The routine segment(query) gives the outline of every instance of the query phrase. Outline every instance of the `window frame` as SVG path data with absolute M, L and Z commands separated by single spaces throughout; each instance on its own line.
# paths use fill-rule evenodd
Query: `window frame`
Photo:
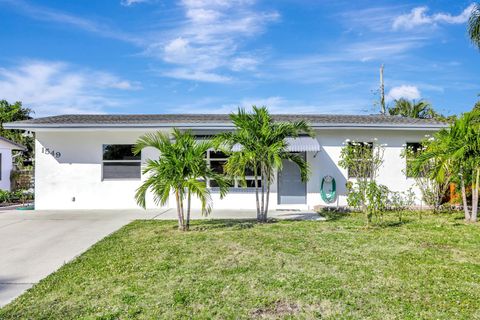
M 413 159 L 409 159 L 408 150 L 409 145 L 416 145 L 417 147 L 417 149 L 413 152 L 418 154 L 418 150 L 422 148 L 422 143 L 420 142 L 406 142 L 405 147 L 405 176 L 407 179 L 411 179 L 414 178 L 413 176 L 409 174 L 409 163 L 415 160 Z
M 364 177 L 360 177 L 357 175 L 353 175 L 351 171 L 353 170 L 349 167 L 348 169 L 347 167 L 347 179 L 365 179 L 369 177 L 369 176 Z M 356 143 L 363 144 L 367 143 L 370 147 L 373 153 L 374 149 L 374 143 L 369 141 L 354 142 Z M 347 143 L 351 146 L 353 145 L 353 142 L 351 142 Z M 361 159 L 357 159 L 356 161 L 361 161 Z
M 213 168 L 211 166 L 211 162 L 224 162 L 228 161 L 228 155 L 224 155 L 227 157 L 219 158 L 211 158 L 210 155 L 211 152 L 220 152 L 215 150 L 211 149 L 207 150 L 205 159 L 209 168 Z M 254 189 L 255 187 L 253 186 L 244 188 L 241 186 L 240 179 L 238 178 L 234 178 L 233 181 L 233 185 L 230 187 L 237 189 Z M 208 188 L 212 189 L 219 188 L 215 186 L 211 186 L 210 183 L 213 179 L 207 178 L 207 180 L 206 184 Z M 255 182 L 254 176 L 246 176 L 244 180 L 249 181 Z M 258 175 L 257 179 L 259 183 L 259 188 L 261 185 L 261 179 Z
M 142 167 L 142 154 L 140 151 L 139 155 L 139 159 L 129 160 L 105 160 L 104 158 L 105 146 L 114 145 L 128 145 L 133 147 L 135 145 L 131 143 L 103 143 L 101 147 L 102 153 L 101 151 L 102 158 L 101 177 L 101 181 L 137 181 L 141 180 L 142 176 L 141 165 Z M 139 173 L 138 177 L 134 178 L 125 178 L 127 177 L 121 178 L 106 178 L 104 173 L 105 167 L 105 163 L 138 163 L 138 167 Z

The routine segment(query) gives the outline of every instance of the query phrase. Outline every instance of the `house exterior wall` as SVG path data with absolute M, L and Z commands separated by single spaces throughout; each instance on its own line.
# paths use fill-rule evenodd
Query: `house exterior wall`
M 142 180 L 126 180 L 102 181 L 102 144 L 132 144 L 147 130 L 105 130 L 59 131 L 37 131 L 36 136 L 36 154 L 35 205 L 37 209 L 45 210 L 54 209 L 133 209 L 138 207 L 134 199 L 135 190 L 140 186 Z M 346 205 L 345 187 L 347 171 L 338 167 L 338 163 L 343 142 L 347 139 L 359 141 L 372 141 L 376 137 L 379 143 L 386 143 L 384 164 L 380 170 L 378 181 L 395 191 L 404 191 L 414 186 L 414 181 L 405 177 L 404 171 L 406 164 L 401 154 L 406 142 L 418 142 L 429 132 L 403 130 L 333 129 L 317 130 L 317 138 L 322 149 L 319 153 L 307 152 L 307 160 L 311 166 L 311 175 L 307 185 L 307 203 L 303 205 L 277 205 L 277 182 L 273 182 L 270 199 L 270 209 L 310 209 L 317 205 L 325 205 L 320 196 L 320 185 L 322 177 L 330 175 L 336 178 L 338 201 L 331 205 Z M 255 195 L 252 189 L 232 189 L 224 199 L 219 199 L 218 192 L 212 191 L 213 208 L 236 209 L 255 209 Z M 155 150 L 146 149 L 142 154 L 142 162 L 149 158 L 159 157 Z M 147 208 L 156 208 L 150 195 L 147 199 Z M 171 196 L 165 207 L 175 207 L 175 201 Z M 60 153 L 59 157 L 41 151 L 47 149 Z M 192 207 L 200 207 L 200 203 L 194 200 Z M 417 189 L 418 201 L 420 197 Z
M 10 191 L 11 189 L 11 184 L 10 175 L 13 168 L 12 157 L 12 152 L 11 148 L 6 147 L 0 144 L 1 164 L 0 189 Z

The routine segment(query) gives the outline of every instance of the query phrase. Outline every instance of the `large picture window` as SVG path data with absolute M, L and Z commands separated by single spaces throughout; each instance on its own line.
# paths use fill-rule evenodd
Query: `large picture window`
M 206 156 L 206 160 L 213 171 L 219 174 L 224 174 L 224 165 L 226 164 L 228 157 L 225 153 L 212 150 L 208 150 Z M 247 188 L 255 188 L 255 180 L 253 174 L 253 170 L 248 170 L 246 174 L 246 184 Z M 215 180 L 208 179 L 207 186 L 212 188 L 213 187 L 219 187 Z M 241 188 L 241 182 L 237 179 L 232 180 L 232 187 L 237 188 Z M 261 179 L 258 179 L 258 186 L 261 186 Z
M 133 179 L 141 179 L 141 154 L 135 155 L 132 153 L 133 144 L 103 144 L 103 155 L 102 176 L 103 180 Z

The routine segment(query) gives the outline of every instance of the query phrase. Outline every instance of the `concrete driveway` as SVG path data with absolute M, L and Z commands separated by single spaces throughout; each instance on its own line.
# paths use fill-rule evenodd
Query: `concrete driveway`
M 0 307 L 8 303 L 40 280 L 56 270 L 64 264 L 85 251 L 96 242 L 135 219 L 153 219 L 167 210 L 145 211 L 103 211 L 99 210 L 54 212 L 28 211 L 10 210 L 8 211 L 0 211 Z
M 59 211 L 22 211 L 16 210 L 0 211 L 0 307 L 8 303 L 46 276 L 85 251 L 95 243 L 133 220 L 142 219 L 176 220 L 177 216 L 175 209 L 161 209 L 157 210 L 105 210 Z M 192 210 L 192 219 L 253 219 L 257 216 L 255 210 L 214 210 L 210 216 L 206 217 L 202 216 L 200 211 Z M 281 219 L 295 219 L 320 220 L 319 216 L 311 212 L 296 212 L 274 211 L 269 213 L 270 217 Z

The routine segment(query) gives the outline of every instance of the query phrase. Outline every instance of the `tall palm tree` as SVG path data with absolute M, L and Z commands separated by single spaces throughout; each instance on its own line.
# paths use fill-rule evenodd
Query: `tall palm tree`
M 468 23 L 468 32 L 472 43 L 480 49 L 480 5 L 476 3 L 475 3 L 471 12 Z
M 414 172 L 418 172 L 421 167 L 427 165 L 430 170 L 430 178 L 434 179 L 440 183 L 458 180 L 460 181 L 465 218 L 466 221 L 477 222 L 478 200 L 478 195 L 480 183 L 480 111 L 473 111 L 464 114 L 459 118 L 448 128 L 442 130 L 435 135 L 432 140 L 426 144 L 426 150 L 418 156 L 414 163 Z M 469 211 L 465 185 L 470 182 L 472 189 L 472 212 Z
M 452 157 L 456 162 L 461 164 L 463 170 L 460 173 L 467 176 L 470 174 L 470 180 L 472 191 L 472 211 L 470 217 L 470 222 L 476 222 L 478 218 L 478 212 L 480 180 L 480 111 L 476 110 L 464 114 L 452 125 L 452 131 L 456 134 L 455 138 L 456 142 L 452 147 Z
M 394 106 L 388 109 L 390 115 L 400 115 L 405 117 L 416 118 L 429 119 L 437 117 L 438 115 L 427 101 L 422 100 L 416 101 L 415 100 L 411 101 L 404 98 L 399 99 L 394 101 Z
M 171 192 L 175 193 L 179 229 L 185 231 L 189 229 L 190 223 L 190 212 L 192 195 L 198 198 L 202 205 L 202 213 L 208 215 L 212 210 L 210 190 L 206 186 L 207 178 L 216 180 L 222 197 L 228 192 L 228 184 L 224 177 L 212 171 L 205 160 L 205 153 L 213 146 L 210 141 L 199 142 L 188 132 L 184 132 L 174 129 L 171 135 L 160 132 L 146 134 L 139 138 L 133 150 L 136 154 L 148 147 L 156 149 L 161 153 L 158 159 L 148 159 L 142 173 L 148 176 L 137 190 L 135 196 L 137 202 L 141 207 L 146 208 L 146 195 L 148 191 L 152 191 L 155 204 L 163 205 L 167 202 Z M 186 211 L 183 204 L 187 201 Z
M 286 137 L 297 137 L 303 133 L 313 136 L 313 131 L 305 121 L 283 122 L 275 122 L 266 107 L 259 107 L 253 106 L 253 112 L 249 113 L 241 108 L 230 116 L 236 130 L 218 135 L 216 139 L 216 146 L 230 155 L 225 165 L 225 172 L 233 178 L 240 179 L 241 185 L 246 186 L 246 178 L 247 172 L 253 173 L 256 199 L 257 220 L 263 222 L 267 221 L 267 217 L 269 205 L 270 188 L 276 172 L 282 169 L 282 160 L 287 159 L 294 162 L 300 169 L 302 181 L 308 180 L 309 170 L 308 163 L 299 155 L 288 151 Z

